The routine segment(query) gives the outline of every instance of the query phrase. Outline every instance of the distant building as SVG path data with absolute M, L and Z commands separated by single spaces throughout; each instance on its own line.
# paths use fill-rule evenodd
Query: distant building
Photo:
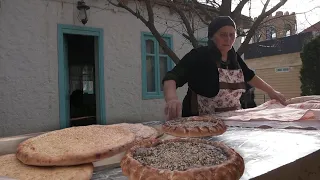
M 301 33 L 311 32 L 315 35 L 313 36 L 319 36 L 320 34 L 320 21 L 316 23 L 302 31 Z
M 300 79 L 300 71 L 302 64 L 300 56 L 300 52 L 302 51 L 304 44 L 308 43 L 314 36 L 314 32 L 306 32 L 297 34 L 287 37 L 285 37 L 249 44 L 248 49 L 244 55 L 245 57 L 246 64 L 255 71 L 258 76 L 259 76 L 272 86 L 272 87 L 281 92 L 288 98 L 300 96 L 301 92 L 300 88 L 301 84 Z M 260 90 L 256 89 L 255 92 L 255 101 L 258 105 L 268 100 L 270 98 L 265 93 Z
M 284 13 L 281 11 L 277 11 L 274 17 L 271 15 L 264 19 L 260 26 L 256 31 L 256 32 L 251 41 L 251 43 L 254 43 L 263 41 L 268 40 L 285 37 L 290 36 L 296 34 L 297 28 L 297 24 L 295 12 L 292 12 L 290 15 L 288 11 Z

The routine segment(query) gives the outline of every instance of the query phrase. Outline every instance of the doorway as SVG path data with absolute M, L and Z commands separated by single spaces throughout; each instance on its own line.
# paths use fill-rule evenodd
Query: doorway
M 59 65 L 59 108 L 60 128 L 64 128 L 74 126 L 84 126 L 94 124 L 106 124 L 105 113 L 104 79 L 103 56 L 103 33 L 102 29 L 75 26 L 65 25 L 58 25 L 58 43 Z
M 94 36 L 90 36 L 69 34 L 64 34 L 67 46 L 67 57 L 68 65 L 69 87 L 69 104 L 70 126 L 81 126 L 88 125 L 97 124 L 96 115 L 96 111 L 95 74 L 95 65 Z

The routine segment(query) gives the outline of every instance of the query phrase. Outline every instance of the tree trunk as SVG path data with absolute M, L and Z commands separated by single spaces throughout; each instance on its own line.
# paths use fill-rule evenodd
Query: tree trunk
M 224 16 L 231 16 L 231 10 L 232 0 L 222 0 L 222 3 L 220 9 L 219 15 Z

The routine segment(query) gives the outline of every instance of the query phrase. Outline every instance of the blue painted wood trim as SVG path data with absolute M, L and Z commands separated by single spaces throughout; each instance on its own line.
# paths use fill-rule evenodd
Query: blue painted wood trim
M 168 35 L 169 37 L 170 47 L 173 52 L 174 50 L 173 36 L 172 35 Z M 175 65 L 176 65 L 173 60 L 169 57 L 170 59 L 169 63 L 170 67 L 170 70 L 172 70 Z
M 83 35 L 94 36 L 98 38 L 98 46 L 99 52 L 98 56 L 99 78 L 98 77 L 99 85 L 99 99 L 97 103 L 99 103 L 100 110 L 99 112 L 100 120 L 99 124 L 106 124 L 106 107 L 105 102 L 104 69 L 104 48 L 103 29 L 98 28 L 86 27 L 70 25 L 58 24 L 57 28 L 58 36 L 58 75 L 59 97 L 59 118 L 60 128 L 66 128 L 70 126 L 69 118 L 69 113 L 65 112 L 68 110 L 68 105 L 66 102 L 66 98 L 69 98 L 68 90 L 67 72 L 65 63 L 64 54 L 65 54 L 64 49 L 64 34 L 72 34 Z
M 142 59 L 141 63 L 142 83 L 142 98 L 143 100 L 154 99 L 160 99 L 164 97 L 164 95 L 162 91 L 160 91 L 160 83 L 161 83 L 159 79 L 160 75 L 159 68 L 159 53 L 158 51 L 159 47 L 158 43 L 151 32 L 141 32 L 141 55 Z M 146 36 L 150 36 L 151 38 L 150 39 L 154 40 L 155 43 L 154 46 L 156 50 L 155 55 L 156 55 L 155 60 L 155 69 L 156 77 L 155 75 L 156 88 L 156 92 L 147 92 L 147 87 L 146 66 L 146 47 L 145 40 L 150 38 L 145 38 Z M 162 34 L 162 36 L 167 42 L 170 48 L 173 50 L 173 36 L 169 34 Z M 169 60 L 168 65 L 168 70 L 171 70 L 174 66 L 175 65 L 172 60 L 168 56 Z
M 67 104 L 65 99 L 69 97 L 66 96 L 68 95 L 66 90 L 65 79 L 66 73 L 65 73 L 64 54 L 64 43 L 63 30 L 62 26 L 58 25 L 58 76 L 59 96 L 59 118 L 60 128 L 64 128 L 69 127 L 69 123 L 66 110 L 67 110 Z
M 99 91 L 100 95 L 99 96 L 100 114 L 100 124 L 106 125 L 107 123 L 106 118 L 106 114 L 105 95 L 105 91 L 104 68 L 104 33 L 103 29 L 97 29 L 99 30 L 99 34 L 98 38 L 99 46 L 98 62 L 99 72 Z
M 142 99 L 145 99 L 147 92 L 147 85 L 146 68 L 146 55 L 145 57 L 146 51 L 146 45 L 144 41 L 145 41 L 145 37 L 144 39 L 145 33 L 143 32 L 141 32 L 141 37 L 140 35 L 141 41 L 140 39 L 141 45 L 141 59 L 142 57 L 141 66 L 141 71 L 142 77 L 141 75 L 142 79 L 141 78 L 142 82 Z

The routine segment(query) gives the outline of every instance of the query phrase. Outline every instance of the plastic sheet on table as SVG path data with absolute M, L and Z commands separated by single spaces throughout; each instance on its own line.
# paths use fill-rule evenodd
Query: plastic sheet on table
M 96 170 L 93 174 L 92 180 L 128 180 L 128 178 L 122 174 L 122 172 L 121 168 L 107 168 L 109 169 L 104 169 L 97 171 Z

